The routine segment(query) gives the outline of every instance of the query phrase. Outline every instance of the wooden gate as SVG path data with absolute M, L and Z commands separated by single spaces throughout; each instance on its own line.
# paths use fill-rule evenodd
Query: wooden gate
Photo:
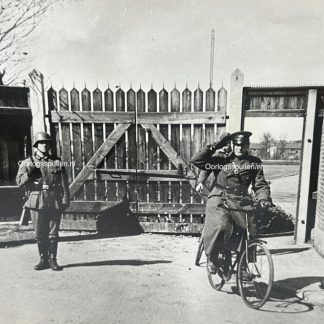
M 145 231 L 176 232 L 199 232 L 202 226 L 204 210 L 202 199 L 194 190 L 197 176 L 197 169 L 190 165 L 190 156 L 204 145 L 217 139 L 225 131 L 227 91 L 222 87 L 217 94 L 217 106 L 215 91 L 210 88 L 204 93 L 199 87 L 193 93 L 187 88 L 181 93 L 175 88 L 170 93 L 164 89 L 157 93 L 153 88 L 146 93 L 141 89 L 136 92 L 130 88 L 126 93 L 120 88 L 114 92 L 109 88 L 103 92 L 97 88 L 92 93 L 86 88 L 80 92 L 74 88 L 69 92 L 63 88 L 57 92 L 52 88 L 47 91 L 51 133 L 56 139 L 55 149 L 66 165 L 70 186 L 72 202 L 63 218 L 62 229 L 95 229 L 94 217 L 99 214 L 119 204 L 126 204 L 129 212 L 134 213 Z

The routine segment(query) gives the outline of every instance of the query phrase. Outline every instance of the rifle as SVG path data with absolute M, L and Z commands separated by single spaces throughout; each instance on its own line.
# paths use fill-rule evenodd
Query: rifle
M 24 206 L 23 207 L 22 212 L 20 218 L 19 225 L 22 226 L 28 226 L 30 217 L 30 212 L 29 208 L 28 208 Z
M 31 218 L 29 209 L 24 206 L 23 207 L 20 218 L 19 225 L 22 226 L 28 226 L 29 222 L 30 217 Z M 24 136 L 24 159 L 28 158 L 27 157 L 27 144 L 28 140 L 27 136 Z M 23 200 L 23 204 L 25 203 L 28 198 L 28 196 L 26 190 L 25 188 L 25 190 Z

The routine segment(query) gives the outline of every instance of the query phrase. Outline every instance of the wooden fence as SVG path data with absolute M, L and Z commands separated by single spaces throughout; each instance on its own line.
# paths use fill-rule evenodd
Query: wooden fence
M 169 92 L 165 88 L 158 92 L 152 88 L 146 94 L 141 88 L 137 91 L 130 89 L 126 92 L 120 88 L 114 92 L 109 88 L 103 92 L 97 88 L 92 93 L 86 88 L 81 91 L 73 88 L 70 92 L 63 88 L 57 91 L 52 88 L 47 91 L 51 133 L 56 139 L 55 149 L 65 162 L 73 201 L 63 220 L 62 228 L 88 229 L 94 225 L 94 216 L 122 202 L 127 202 L 130 211 L 134 213 L 144 229 L 150 231 L 166 231 L 166 224 L 170 224 L 167 231 L 178 231 L 193 232 L 201 230 L 195 224 L 201 224 L 204 207 L 201 197 L 194 191 L 198 170 L 190 165 L 190 157 L 203 146 L 214 141 L 225 131 L 226 117 L 227 91 L 222 87 L 217 93 L 211 88 L 204 93 L 199 87 L 193 92 L 186 88 L 181 93 L 176 88 Z

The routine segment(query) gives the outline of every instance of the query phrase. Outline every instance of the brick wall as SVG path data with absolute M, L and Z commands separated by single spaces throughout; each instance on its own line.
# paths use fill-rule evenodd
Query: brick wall
M 315 228 L 314 241 L 314 245 L 317 251 L 324 257 L 324 124 L 323 122 L 321 138 L 320 159 L 319 172 L 317 192 L 317 198 L 316 215 Z

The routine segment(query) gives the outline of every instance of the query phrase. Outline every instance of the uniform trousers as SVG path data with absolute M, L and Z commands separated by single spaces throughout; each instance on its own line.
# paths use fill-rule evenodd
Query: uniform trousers
M 57 241 L 59 236 L 59 229 L 61 218 L 61 211 L 56 209 L 43 209 L 35 210 L 31 209 L 30 212 L 32 221 L 34 225 L 35 234 L 35 238 L 38 243 L 46 243 L 49 241 Z

